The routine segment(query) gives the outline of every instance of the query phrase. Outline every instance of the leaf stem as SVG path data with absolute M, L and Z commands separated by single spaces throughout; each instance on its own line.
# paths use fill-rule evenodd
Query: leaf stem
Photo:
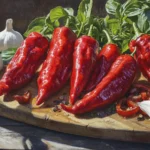
M 112 43 L 113 43 L 113 42 L 110 36 L 106 30 L 103 30 L 103 32 L 104 32 L 106 36 L 108 41 L 107 44 Z
M 92 36 L 92 34 L 93 24 L 91 24 L 90 27 L 88 34 L 88 36 Z
M 77 35 L 77 37 L 79 37 L 83 28 L 84 23 L 82 21 L 80 29 Z

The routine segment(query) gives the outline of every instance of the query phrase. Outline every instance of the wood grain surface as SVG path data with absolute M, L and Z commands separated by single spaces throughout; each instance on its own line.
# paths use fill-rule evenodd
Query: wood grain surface
M 89 113 L 85 115 L 79 116 L 75 116 L 71 114 L 61 111 L 54 112 L 53 110 L 56 102 L 68 101 L 69 83 L 60 91 L 52 97 L 49 98 L 43 106 L 37 107 L 35 104 L 35 98 L 37 94 L 37 84 L 36 82 L 38 73 L 34 78 L 28 85 L 23 88 L 8 95 L 0 97 L 0 115 L 11 119 L 27 123 L 36 126 L 61 132 L 85 136 L 97 138 L 110 139 L 127 141 L 150 142 L 149 135 L 150 137 L 150 120 L 146 119 L 143 121 L 137 121 L 137 117 L 126 119 L 119 116 L 114 112 L 99 118 L 98 114 L 94 116 Z M 11 97 L 15 94 L 21 94 L 28 90 L 30 90 L 32 94 L 32 99 L 30 104 L 25 105 L 21 105 L 16 101 Z

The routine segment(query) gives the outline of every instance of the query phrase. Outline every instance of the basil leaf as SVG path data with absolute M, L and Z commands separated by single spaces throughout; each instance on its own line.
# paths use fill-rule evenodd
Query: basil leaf
M 43 26 L 34 26 L 34 27 L 28 30 L 24 33 L 25 38 L 26 37 L 32 32 L 39 32 L 40 34 L 41 30 L 42 32 Z
M 58 20 L 63 17 L 67 17 L 68 15 L 67 11 L 63 8 L 63 7 L 59 6 L 53 9 L 51 9 L 50 13 L 49 17 L 50 15 L 50 20 L 52 23 L 56 21 L 57 20 Z
M 107 3 L 106 3 L 105 8 L 108 14 L 111 14 L 111 15 L 116 15 L 116 11 L 117 11 L 117 13 L 119 13 L 119 11 L 117 11 L 120 8 L 121 4 L 119 3 L 119 0 L 108 0 Z M 119 14 L 117 14 L 118 16 Z
M 108 19 L 107 22 L 107 26 L 112 33 L 112 34 L 116 34 L 115 35 L 119 32 L 120 27 L 120 23 L 118 19 Z
M 34 19 L 29 25 L 25 33 L 24 34 L 25 37 L 27 37 L 30 33 L 34 31 L 35 32 L 40 32 L 42 29 L 45 23 L 45 17 L 41 17 Z
M 143 11 L 143 10 L 139 8 L 132 7 L 130 8 L 127 10 L 126 9 L 125 16 L 126 14 L 129 18 L 130 17 L 136 16 L 142 13 Z
M 4 51 L 2 51 L 1 55 L 2 57 L 2 61 L 3 59 L 4 64 L 8 64 L 9 62 L 13 57 L 16 52 L 17 48 L 10 48 Z
M 85 19 L 91 16 L 91 14 L 93 4 L 93 0 L 82 0 L 80 4 L 79 5 L 77 14 L 77 18 L 79 22 L 84 22 L 87 20 Z
M 122 53 L 126 52 L 129 48 L 129 41 L 131 40 L 123 40 L 122 44 L 120 45 L 122 45 L 121 49 Z
M 69 14 L 67 15 L 74 16 L 74 12 L 73 8 L 69 7 L 68 8 L 64 8 L 64 10 Z
M 146 13 L 143 13 L 139 15 L 138 18 L 137 22 L 137 26 L 142 33 L 147 33 L 147 29 L 148 30 L 150 25 L 148 19 L 148 17 L 144 14 Z

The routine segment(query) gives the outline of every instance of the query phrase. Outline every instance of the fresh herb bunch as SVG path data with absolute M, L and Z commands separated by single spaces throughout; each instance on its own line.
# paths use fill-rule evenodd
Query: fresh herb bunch
M 107 39 L 103 31 L 104 29 L 108 31 L 111 36 L 112 40 L 113 38 L 114 43 L 118 44 L 121 49 L 122 53 L 127 53 L 129 48 L 128 46 L 129 42 L 132 38 L 135 38 L 135 34 L 133 28 L 133 23 L 134 21 L 137 25 L 137 26 L 142 33 L 150 33 L 150 0 L 145 0 L 143 4 L 143 0 L 128 0 L 123 3 L 120 2 L 122 1 L 116 0 L 109 0 L 107 1 L 105 6 L 106 12 L 107 12 L 106 17 L 103 18 L 99 16 L 96 16 L 92 14 L 93 0 L 82 0 L 78 8 L 76 17 L 74 14 L 75 14 L 73 8 L 64 8 L 60 6 L 54 8 L 50 10 L 50 12 L 47 16 L 34 19 L 29 25 L 27 30 L 24 34 L 25 38 L 30 32 L 36 31 L 39 32 L 49 39 L 51 39 L 53 31 L 56 27 L 62 26 L 64 25 L 69 27 L 76 33 L 78 37 L 82 35 L 88 35 L 90 27 L 92 26 L 92 30 L 90 34 L 90 35 L 96 39 L 97 39 L 101 46 L 102 46 L 107 43 Z
M 150 33 L 150 22 L 148 18 L 149 13 L 150 9 L 150 0 L 145 0 L 143 4 L 143 0 L 128 0 L 124 3 L 120 3 L 120 1 L 118 0 L 108 0 L 105 6 L 106 10 L 108 15 L 106 16 L 104 20 L 105 20 L 104 28 L 106 28 L 109 32 L 111 34 L 112 38 L 120 47 L 122 51 L 122 53 L 127 52 L 128 48 L 129 50 L 128 44 L 131 39 L 134 38 L 135 32 L 134 34 L 133 26 L 133 22 L 137 22 L 136 23 L 141 32 L 146 33 Z

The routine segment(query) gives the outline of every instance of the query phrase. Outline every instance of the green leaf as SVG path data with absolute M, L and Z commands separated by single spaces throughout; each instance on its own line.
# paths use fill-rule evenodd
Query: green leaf
M 63 17 L 67 17 L 68 15 L 68 13 L 63 7 L 59 6 L 57 7 L 56 7 L 53 9 L 51 9 L 50 13 L 49 17 L 50 15 L 50 20 L 52 23 L 56 21 L 57 20 L 58 20 Z
M 138 18 L 137 22 L 137 26 L 142 33 L 146 33 L 150 26 L 148 19 L 148 17 L 144 14 L 146 13 L 143 13 L 139 15 Z
M 128 0 L 122 5 L 123 11 L 123 15 L 127 15 L 129 17 L 137 16 L 137 15 L 141 14 L 144 10 L 148 8 L 148 7 L 144 2 L 143 4 L 143 0 Z
M 10 48 L 4 51 L 2 51 L 1 55 L 2 57 L 2 61 L 3 59 L 4 64 L 8 64 L 8 63 L 12 58 L 16 52 L 17 48 Z
M 27 30 L 24 34 L 25 38 L 26 37 L 32 32 L 39 32 L 40 34 L 41 30 L 42 32 L 43 26 L 32 26 L 34 27 L 29 30 Z
M 131 40 L 123 40 L 121 49 L 122 53 L 126 52 L 129 48 L 129 41 Z
M 119 13 L 119 11 L 116 11 L 120 8 L 121 4 L 120 5 L 119 0 L 108 0 L 105 6 L 105 8 L 108 14 L 115 15 L 116 15 L 116 13 Z M 117 16 L 118 15 L 120 14 L 117 14 Z
M 80 22 L 84 22 L 87 20 L 85 19 L 91 16 L 91 14 L 93 4 L 93 0 L 82 0 L 80 4 L 79 5 L 77 14 L 77 18 Z
M 127 11 L 126 9 L 125 16 L 126 14 L 129 18 L 130 17 L 136 16 L 142 13 L 144 11 L 142 9 L 138 8 L 131 7 L 131 9 L 130 7 Z
M 67 15 L 74 16 L 74 12 L 73 8 L 69 7 L 68 8 L 64 8 L 64 10 L 69 14 Z
M 107 25 L 108 29 L 113 33 L 111 34 L 115 34 L 116 35 L 119 31 L 120 27 L 120 23 L 118 19 L 108 19 L 107 21 Z
M 42 29 L 45 23 L 45 17 L 40 17 L 35 19 L 29 24 L 29 25 L 25 33 L 24 34 L 25 37 L 29 36 L 27 35 L 34 31 L 35 32 L 40 32 Z

